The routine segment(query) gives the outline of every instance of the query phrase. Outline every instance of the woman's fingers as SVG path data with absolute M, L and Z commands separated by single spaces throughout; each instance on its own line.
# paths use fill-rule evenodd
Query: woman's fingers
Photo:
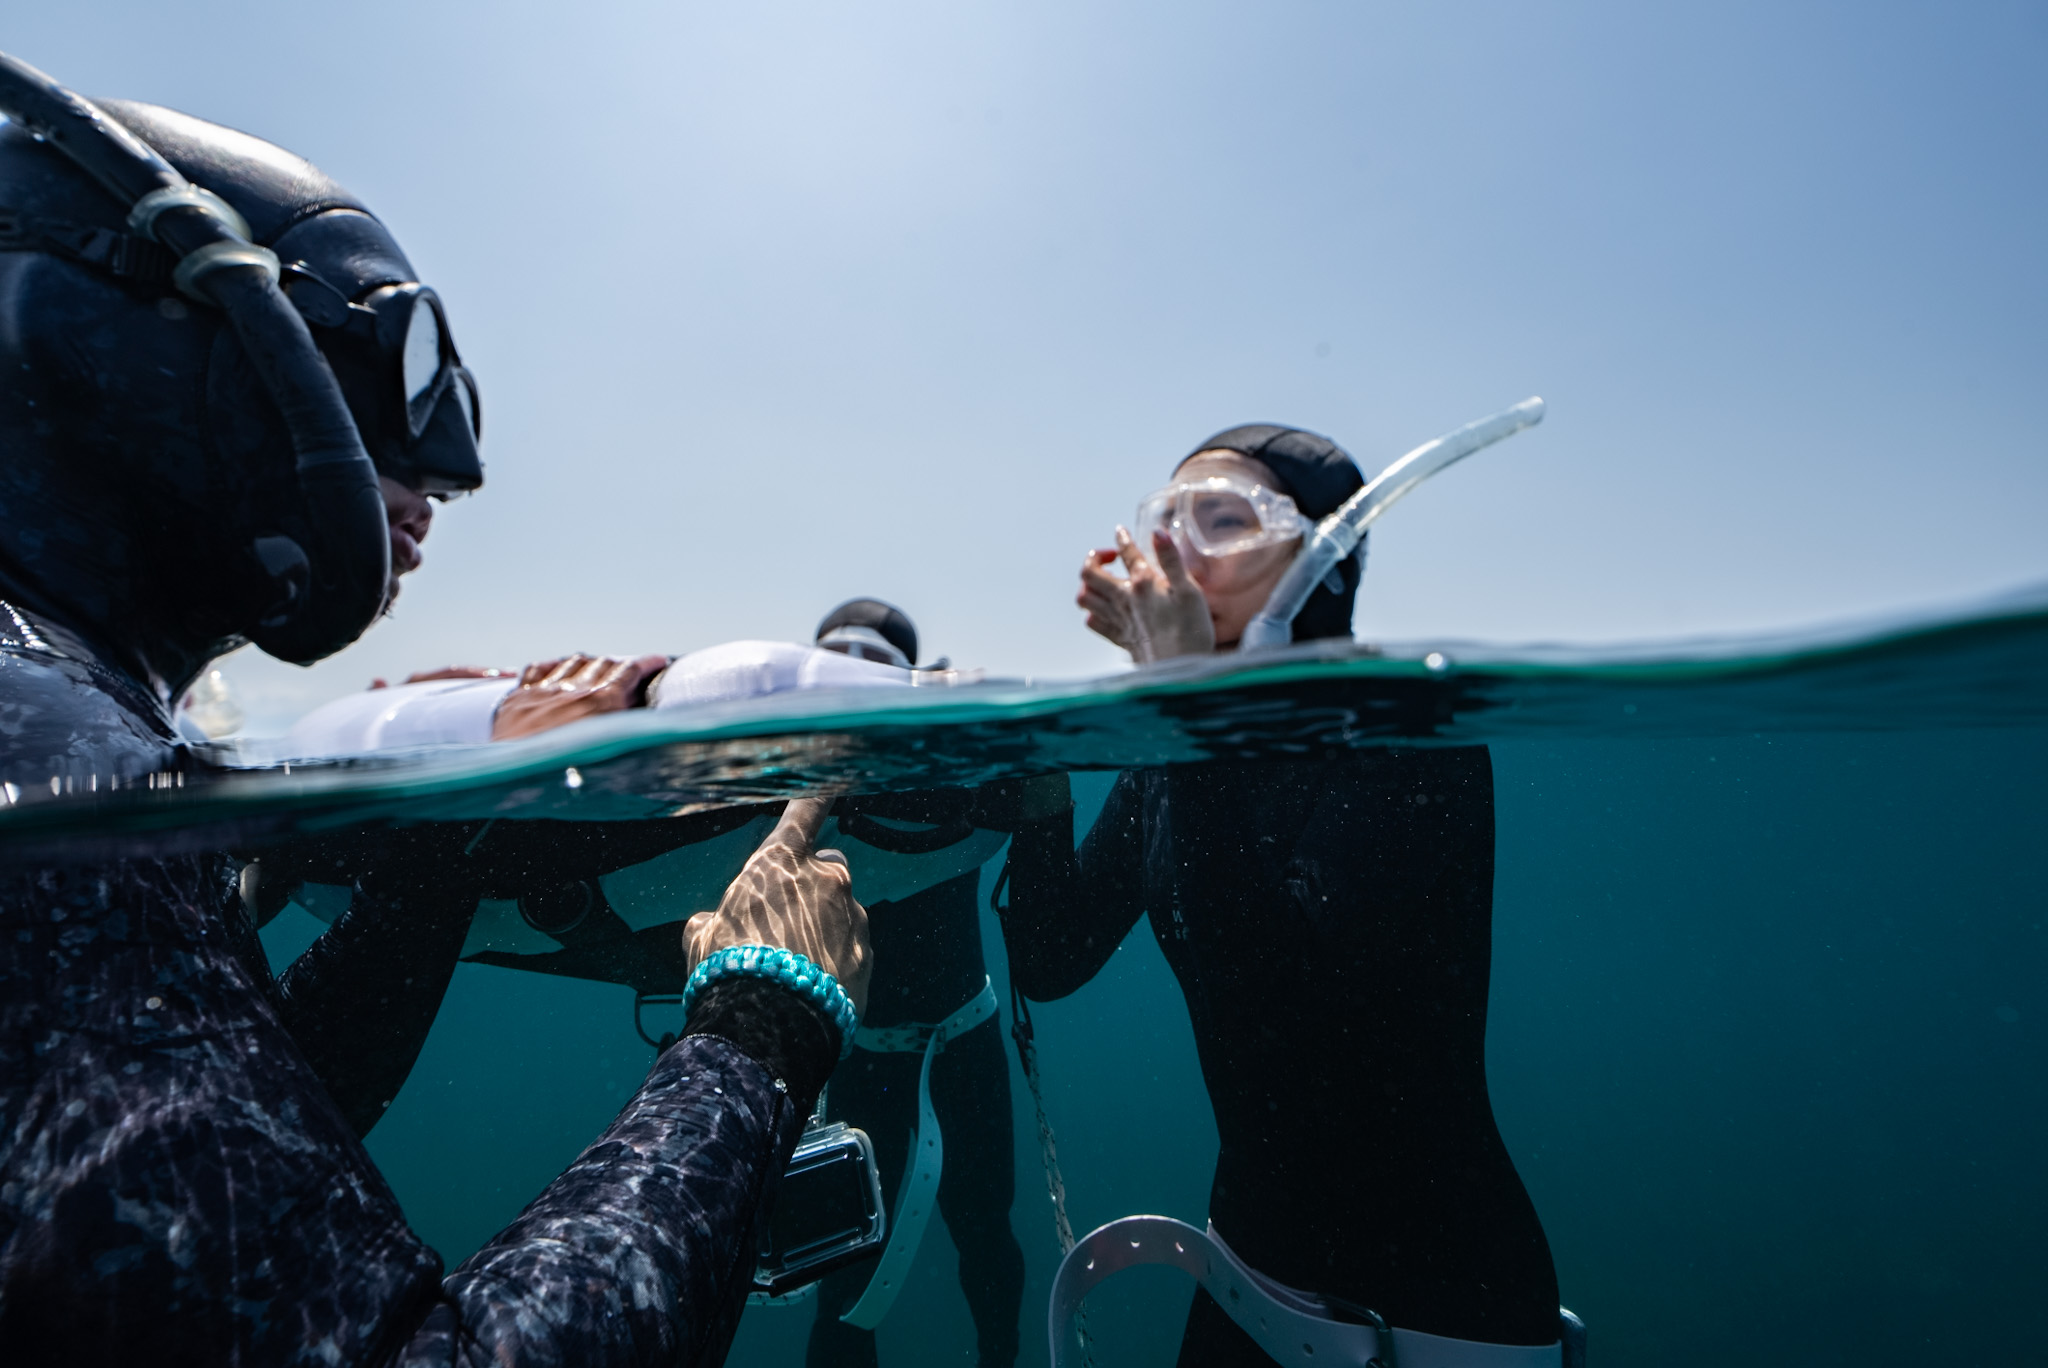
M 1177 543 L 1163 531 L 1155 531 L 1152 536 L 1153 550 L 1158 567 L 1170 587 L 1176 590 L 1196 588 L 1186 566 Z
M 1091 611 L 1083 621 L 1086 628 L 1117 646 L 1130 649 L 1131 645 L 1128 619 L 1120 616 L 1110 617 Z
M 1119 525 L 1116 530 L 1117 553 L 1123 562 L 1131 579 L 1135 581 L 1150 569 L 1143 553 L 1127 529 Z
M 1104 570 L 1093 567 L 1084 567 L 1081 576 L 1081 588 L 1079 592 L 1084 596 L 1093 596 L 1107 602 L 1119 600 L 1128 591 L 1129 581 L 1110 575 Z

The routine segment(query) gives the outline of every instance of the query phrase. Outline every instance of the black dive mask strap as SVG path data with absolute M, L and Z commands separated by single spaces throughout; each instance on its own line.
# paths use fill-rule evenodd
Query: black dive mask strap
M 155 287 L 170 288 L 177 257 L 156 242 L 103 226 L 81 225 L 27 215 L 0 206 L 0 252 L 17 251 L 37 252 L 58 256 L 120 279 Z

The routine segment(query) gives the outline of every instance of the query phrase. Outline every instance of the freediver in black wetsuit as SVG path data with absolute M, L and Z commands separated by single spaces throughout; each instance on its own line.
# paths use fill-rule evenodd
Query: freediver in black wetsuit
M 1545 1235 L 1490 1113 L 1484 1059 L 1494 852 L 1493 779 L 1485 747 L 1370 750 L 1318 761 L 1196 764 L 1123 773 L 1077 852 L 1063 778 L 1038 785 L 1012 847 L 1005 929 L 1013 980 L 1030 999 L 1051 1000 L 1073 993 L 1097 973 L 1138 918 L 1145 915 L 1185 995 L 1221 1141 L 1209 1212 L 1217 1232 L 1255 1270 L 1283 1284 L 1374 1310 L 1396 1327 L 1487 1344 L 1548 1345 L 1560 1338 L 1557 1282 Z M 1290 558 L 1304 525 L 1271 496 L 1286 493 L 1308 518 L 1325 516 L 1363 482 L 1351 459 L 1325 438 L 1264 425 L 1230 430 L 1204 443 L 1153 501 L 1152 563 L 1120 527 L 1118 551 L 1091 555 L 1079 600 L 1093 628 L 1147 660 L 1232 647 Z M 1197 1291 L 1179 1357 L 1184 1368 L 1269 1362 L 1205 1291 Z M 1295 622 L 1295 638 L 1347 637 L 1361 561 L 1343 563 L 1341 590 L 1320 587 Z M 1105 573 L 1121 557 L 1129 578 Z
M 307 1055 L 344 1056 L 388 1008 L 364 987 L 417 889 L 395 863 L 364 900 L 367 916 L 334 929 L 274 995 L 226 855 L 176 853 L 0 868 L 0 1348 L 9 1364 L 711 1364 L 722 1359 L 751 1277 L 757 1224 L 842 1042 L 841 1016 L 750 967 L 701 991 L 674 1043 L 611 1127 L 507 1229 L 446 1278 L 355 1138 L 383 1080 L 343 1079 L 350 1115 L 324 1089 Z M 0 400 L 0 776 L 7 800 L 170 784 L 197 767 L 170 724 L 170 703 L 215 656 L 246 642 L 298 663 L 340 650 L 381 615 L 431 516 L 426 496 L 479 485 L 475 394 L 434 299 L 378 220 L 304 161 L 248 136 L 147 105 L 85 103 L 19 62 L 0 60 Z M 812 800 L 791 809 L 719 907 L 689 923 L 687 959 L 704 964 L 737 943 L 780 944 L 839 977 L 855 1007 L 864 996 L 869 951 L 843 862 L 809 848 L 825 806 Z
M 1014 1192 L 1014 1148 L 1008 1068 L 995 1015 L 945 1044 L 932 1065 L 930 1098 L 944 1137 L 945 1158 L 936 1201 L 959 1255 L 959 1279 L 977 1331 L 977 1362 L 985 1368 L 1007 1368 L 1017 1357 L 1025 1261 L 1009 1221 Z M 870 910 L 878 965 L 862 1034 L 871 1043 L 886 1028 L 943 1022 L 984 991 L 988 980 L 981 943 L 978 868 Z M 858 1049 L 835 1075 L 828 1097 L 829 1115 L 867 1131 L 875 1147 L 887 1207 L 893 1210 L 910 1161 L 909 1141 L 918 1124 L 919 1049 L 881 1050 L 871 1046 Z M 840 1319 L 858 1302 L 876 1272 L 873 1259 L 829 1276 L 822 1284 L 805 1360 L 811 1368 L 856 1368 L 877 1363 L 876 1334 Z M 918 648 L 915 626 L 900 610 L 873 600 L 854 600 L 829 613 L 816 632 L 821 645 L 907 667 L 916 664 Z M 884 841 L 872 822 L 848 830 L 850 816 L 842 816 L 842 829 Z

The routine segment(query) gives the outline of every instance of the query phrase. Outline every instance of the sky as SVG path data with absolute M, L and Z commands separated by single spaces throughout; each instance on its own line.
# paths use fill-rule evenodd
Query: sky
M 2048 81 L 2048 11 L 2037 4 L 1130 3 L 539 3 L 70 0 L 11 12 L 0 43 L 85 94 L 152 100 L 268 137 L 310 158 L 373 206 L 440 294 L 484 396 L 487 488 L 444 510 L 393 619 L 311 671 L 239 654 L 224 664 L 260 730 L 376 677 L 457 662 L 512 665 L 569 651 L 679 652 L 739 637 L 803 639 L 826 609 L 854 594 L 890 598 L 919 621 L 927 651 L 1004 675 L 1074 677 L 1120 667 L 1072 606 L 1078 564 L 1206 434 L 1246 421 L 1290 422 L 1335 437 L 1371 472 L 1441 431 L 1540 393 L 1545 424 L 1433 480 L 1379 524 L 1355 625 L 1363 638 L 1598 642 L 1760 630 L 1945 603 L 2048 578 Z

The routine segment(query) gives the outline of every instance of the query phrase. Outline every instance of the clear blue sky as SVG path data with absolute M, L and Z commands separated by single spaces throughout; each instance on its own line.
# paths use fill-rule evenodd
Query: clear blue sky
M 459 343 L 484 384 L 489 488 L 445 513 L 396 619 L 310 674 L 236 657 L 228 667 L 262 715 L 282 715 L 380 674 L 454 661 L 511 663 L 572 648 L 679 651 L 738 636 L 800 636 L 840 597 L 879 593 L 910 609 L 934 650 L 1005 673 L 1075 675 L 1116 666 L 1070 606 L 1076 564 L 1199 437 L 1237 421 L 1282 420 L 1328 432 L 1373 469 L 1425 437 L 1536 392 L 1552 404 L 1545 426 L 1433 482 L 1381 525 L 1357 623 L 1362 636 L 1604 640 L 1758 628 L 1933 602 L 2048 577 L 2048 11 L 2037 4 L 953 4 L 381 3 L 71 0 L 10 12 L 5 47 L 87 93 L 151 99 L 265 135 L 311 158 L 371 202 L 449 303 Z

